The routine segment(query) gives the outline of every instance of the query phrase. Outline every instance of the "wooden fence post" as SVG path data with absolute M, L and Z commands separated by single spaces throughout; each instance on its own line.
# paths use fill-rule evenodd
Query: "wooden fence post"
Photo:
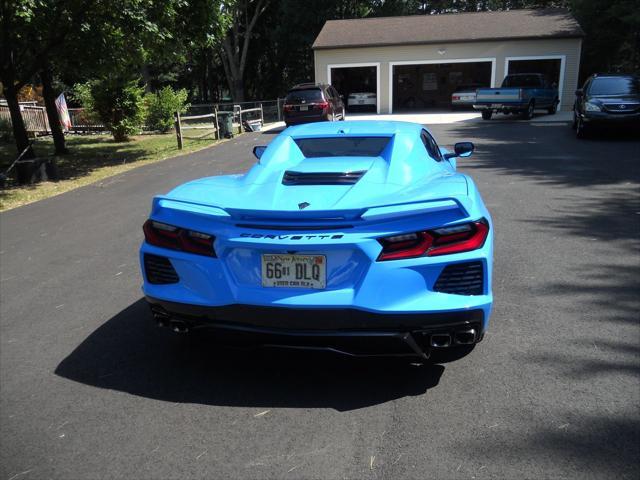
M 216 131 L 215 136 L 216 139 L 219 140 L 221 139 L 220 133 L 220 129 L 218 119 L 218 111 L 217 106 L 215 103 L 213 107 L 214 117 L 214 122 Z
M 265 125 L 264 124 L 264 120 L 263 105 L 262 103 L 261 103 L 259 104 L 260 110 L 260 114 L 261 126 Z
M 178 147 L 181 151 L 183 148 L 183 144 L 181 128 L 180 113 L 181 112 L 176 112 L 175 117 L 175 125 L 177 140 Z

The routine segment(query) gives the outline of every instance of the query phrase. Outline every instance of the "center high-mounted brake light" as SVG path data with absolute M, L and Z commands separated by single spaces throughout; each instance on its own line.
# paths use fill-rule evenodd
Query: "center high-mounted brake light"
M 195 254 L 216 257 L 213 245 L 215 238 L 213 235 L 181 228 L 149 219 L 144 223 L 143 228 L 146 242 L 152 245 L 156 246 Z
M 434 256 L 471 251 L 483 247 L 489 231 L 488 221 L 484 220 L 449 227 L 445 227 L 424 231 L 381 238 L 377 240 L 382 246 L 382 251 L 378 257 L 378 261 L 405 259 L 423 256 Z

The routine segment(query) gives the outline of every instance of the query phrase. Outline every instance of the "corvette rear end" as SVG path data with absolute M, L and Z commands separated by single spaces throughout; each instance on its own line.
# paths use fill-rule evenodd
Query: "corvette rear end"
M 419 125 L 390 122 L 347 122 L 306 125 L 287 129 L 274 140 L 247 175 L 215 177 L 190 182 L 154 199 L 150 218 L 144 225 L 145 238 L 140 253 L 144 283 L 143 289 L 157 322 L 180 332 L 206 327 L 216 329 L 222 336 L 263 345 L 332 350 L 353 355 L 404 355 L 426 358 L 432 349 L 475 344 L 487 329 L 492 300 L 491 289 L 492 221 L 471 179 L 455 172 L 455 155 L 442 150 L 434 152 L 421 136 L 428 132 Z

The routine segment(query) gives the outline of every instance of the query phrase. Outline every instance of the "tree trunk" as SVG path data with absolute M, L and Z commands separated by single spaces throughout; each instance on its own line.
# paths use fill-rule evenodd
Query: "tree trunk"
M 233 88 L 232 93 L 233 101 L 238 103 L 245 101 L 245 96 L 244 83 L 243 78 L 235 78 L 232 80 Z
M 18 155 L 24 151 L 30 144 L 27 134 L 26 128 L 21 113 L 17 97 L 17 93 L 12 80 L 6 81 L 8 79 L 3 78 L 3 92 L 10 111 L 13 133 L 15 139 Z M 35 157 L 32 147 L 28 150 L 22 158 L 25 159 L 31 159 Z
M 55 99 L 56 99 L 52 84 L 52 74 L 50 69 L 46 68 L 40 74 L 43 86 L 43 95 L 45 102 L 46 110 L 49 123 L 54 141 L 56 155 L 62 155 L 68 153 L 68 149 L 66 147 L 64 134 L 62 129 L 58 112 L 55 103 Z

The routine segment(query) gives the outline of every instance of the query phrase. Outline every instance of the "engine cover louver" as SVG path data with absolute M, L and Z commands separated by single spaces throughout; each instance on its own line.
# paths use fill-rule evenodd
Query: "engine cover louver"
M 285 185 L 352 185 L 359 181 L 366 171 L 340 172 L 313 172 L 309 173 L 305 172 L 285 171 L 282 182 Z
M 152 284 L 171 284 L 179 282 L 179 276 L 170 262 L 166 257 L 149 254 L 144 254 L 144 267 L 148 282 Z
M 482 262 L 471 262 L 465 263 L 449 265 L 443 269 L 434 286 L 433 290 L 438 292 L 461 295 L 481 295 L 483 292 L 483 283 L 484 271 Z

